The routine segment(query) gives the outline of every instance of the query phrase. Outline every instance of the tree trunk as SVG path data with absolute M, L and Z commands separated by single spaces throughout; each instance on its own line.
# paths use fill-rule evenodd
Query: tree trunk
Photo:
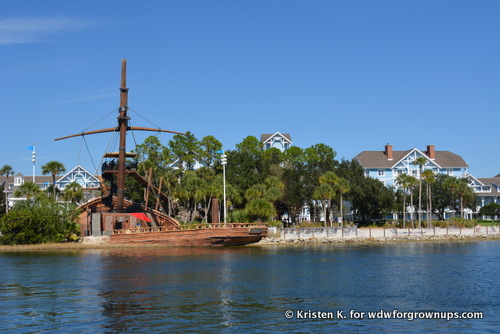
M 324 217 L 324 227 L 326 230 L 327 226 L 327 223 L 326 210 L 327 212 L 326 207 L 326 201 L 323 201 L 323 205 Z
M 343 197 L 341 193 L 340 195 L 340 217 L 342 226 L 342 228 L 344 224 L 343 219 Z
M 406 228 L 406 194 L 404 194 L 404 198 L 403 213 L 403 228 Z
M 432 223 L 432 217 L 433 213 L 432 206 L 432 187 L 433 186 L 429 185 L 429 208 L 430 206 L 429 212 L 430 216 L 429 221 L 429 228 Z

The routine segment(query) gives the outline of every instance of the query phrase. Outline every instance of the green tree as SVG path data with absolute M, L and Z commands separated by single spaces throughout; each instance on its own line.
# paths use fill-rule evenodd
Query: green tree
M 443 183 L 443 187 L 444 186 L 446 190 L 448 190 L 451 195 L 451 201 L 452 202 L 448 203 L 450 208 L 452 212 L 452 217 L 454 217 L 456 213 L 456 206 L 457 196 L 459 189 L 460 186 L 459 181 L 457 178 L 449 176 Z
M 0 229 L 1 233 L 0 240 L 1 244 L 15 245 L 16 244 L 34 244 L 75 240 L 79 232 L 79 225 L 77 222 L 79 211 L 73 206 L 60 205 L 53 199 L 46 197 L 40 197 L 33 203 L 26 201 L 17 202 L 11 211 L 0 218 Z
M 5 176 L 5 180 L 3 188 L 4 196 L 1 205 L 5 207 L 5 209 L 1 211 L 3 212 L 8 212 L 7 194 L 8 184 L 8 179 L 9 175 L 13 175 L 13 170 L 11 166 L 6 164 L 0 170 L 0 175 L 4 175 Z
M 245 211 L 251 216 L 256 216 L 259 223 L 264 219 L 268 218 L 275 214 L 275 210 L 271 202 L 263 198 L 254 198 L 249 202 L 245 208 Z
M 275 176 L 272 175 L 267 177 L 263 183 L 254 185 L 246 190 L 245 195 L 247 202 L 247 204 L 245 208 L 247 213 L 254 216 L 258 216 L 259 219 L 263 218 L 262 213 L 265 213 L 267 217 L 272 216 L 277 212 L 274 206 L 276 201 L 280 200 L 283 194 L 283 183 Z M 273 208 L 273 210 L 267 210 L 268 205 L 264 205 L 262 200 L 267 201 Z M 275 220 L 272 217 L 271 220 Z
M 465 209 L 466 207 L 470 208 L 475 209 L 476 200 L 476 196 L 472 190 L 469 186 L 468 178 L 459 178 L 457 184 L 456 191 L 460 201 L 460 206 L 461 218 L 465 218 Z
M 178 162 L 180 169 L 193 170 L 197 161 L 200 161 L 202 157 L 201 150 L 201 145 L 198 139 L 191 132 L 187 132 L 186 135 L 182 135 L 176 134 L 173 138 L 169 143 L 170 148 Z
M 63 197 L 65 201 L 69 201 L 75 204 L 76 204 L 81 201 L 84 197 L 83 190 L 81 186 L 81 185 L 76 182 L 72 182 L 66 186 L 64 190 Z
M 395 195 L 392 189 L 387 188 L 383 183 L 378 180 L 369 177 L 365 177 L 363 169 L 359 163 L 355 160 L 343 160 L 339 165 L 337 171 L 338 175 L 348 180 L 350 186 L 350 190 L 346 195 L 346 200 L 350 202 L 353 213 L 355 219 L 360 219 L 363 223 L 367 223 L 373 220 L 379 220 L 383 219 L 384 215 L 392 211 L 395 203 Z
M 204 207 L 204 214 L 203 221 L 208 222 L 208 215 L 212 202 L 212 198 L 219 192 L 215 183 L 215 171 L 212 169 L 207 167 L 203 167 L 195 171 L 198 178 L 202 180 L 201 185 L 200 183 L 199 193 L 202 199 L 201 203 Z
M 410 213 L 410 217 L 412 228 L 415 228 L 414 216 L 413 214 L 415 210 L 414 203 L 413 201 L 415 189 L 417 185 L 419 183 L 418 179 L 413 176 L 409 175 L 408 174 L 407 181 L 407 188 L 410 194 L 410 206 L 412 211 Z
M 422 173 L 423 180 L 424 178 L 426 185 L 427 208 L 427 227 L 431 226 L 433 212 L 432 205 L 432 184 L 436 181 L 434 173 L 429 168 Z
M 35 183 L 31 182 L 27 182 L 18 187 L 20 188 L 13 193 L 14 197 L 25 197 L 29 201 L 33 199 L 37 199 L 42 193 L 41 189 Z
M 9 176 L 14 174 L 13 170 L 11 166 L 6 164 L 0 170 L 0 175 L 6 176 L 5 177 L 5 185 L 9 184 L 8 183 L 8 178 Z
M 55 161 L 50 161 L 41 167 L 42 169 L 42 174 L 45 175 L 50 174 L 52 175 L 53 195 L 54 199 L 56 199 L 55 180 L 56 176 L 57 175 L 66 171 L 65 167 L 64 166 L 61 162 Z
M 175 160 L 170 149 L 161 143 L 158 137 L 154 136 L 150 136 L 145 139 L 143 143 L 136 146 L 134 151 L 138 154 L 137 159 L 138 165 L 138 169 L 144 176 L 151 168 L 153 172 L 153 176 L 157 176 L 161 175 L 168 169 L 170 164 Z
M 343 213 L 343 207 L 344 195 L 348 193 L 350 190 L 350 185 L 348 180 L 344 178 L 339 177 L 335 186 L 335 189 L 339 195 L 339 201 L 340 199 L 339 207 L 340 219 L 343 227 L 344 224 Z
M 262 159 L 263 169 L 267 171 L 271 174 L 277 176 L 281 174 L 281 169 L 282 169 L 281 165 L 283 161 L 283 152 L 278 149 L 273 147 L 262 152 Z
M 215 166 L 216 162 L 220 159 L 220 154 L 216 152 L 221 151 L 222 147 L 221 142 L 211 135 L 206 135 L 208 136 L 203 137 L 200 143 L 200 153 L 201 159 L 208 165 L 206 166 L 211 168 Z
M 493 219 L 495 220 L 499 218 L 497 217 L 500 216 L 500 204 L 493 202 L 483 206 L 479 211 L 478 214 L 481 216 L 489 216 Z
M 335 195 L 335 191 L 332 186 L 326 183 L 321 183 L 320 181 L 320 184 L 315 189 L 313 194 L 313 198 L 319 200 L 323 209 L 324 227 L 327 228 L 327 219 L 328 215 L 327 214 L 327 208 L 331 205 L 330 203 L 332 199 Z
M 402 189 L 403 195 L 403 228 L 406 228 L 406 195 L 408 191 L 411 191 L 411 187 L 414 183 L 414 178 L 404 173 L 397 175 L 396 181 L 397 185 Z
M 166 212 L 169 216 L 173 216 L 176 210 L 176 206 L 175 205 L 177 201 L 174 196 L 177 190 L 179 183 L 179 174 L 172 170 L 167 170 L 163 173 L 162 180 L 162 184 L 161 191 L 166 195 L 168 199 L 167 204 L 167 208 Z
M 435 181 L 433 185 L 432 199 L 433 201 L 433 211 L 437 216 L 439 220 L 445 220 L 445 212 L 449 209 L 454 210 L 455 203 L 451 189 L 448 185 L 450 182 L 454 182 L 453 177 L 443 174 L 437 174 L 435 177 Z
M 320 175 L 330 171 L 334 170 L 337 165 L 337 161 L 335 160 L 336 152 L 330 147 L 324 144 L 319 143 L 307 148 L 304 151 L 304 159 L 308 167 L 311 172 L 316 172 L 317 176 L 316 179 Z
M 201 190 L 203 186 L 203 180 L 197 176 L 194 171 L 186 171 L 180 180 L 179 186 L 177 189 L 177 196 L 181 202 L 184 209 L 184 222 L 193 222 L 195 218 L 195 213 L 198 207 L 198 203 L 202 200 L 203 196 L 203 192 Z
M 306 164 L 304 156 L 304 152 L 300 147 L 293 146 L 283 152 L 282 156 L 283 160 L 283 166 L 281 178 L 284 185 L 283 195 L 282 199 L 292 223 L 297 223 L 301 211 L 306 203 L 312 199 L 312 193 L 307 185 L 308 179 Z M 314 186 L 319 182 L 316 179 Z M 309 204 L 311 208 L 314 204 Z
M 263 144 L 256 138 L 252 136 L 248 136 L 240 143 L 236 145 L 236 150 L 232 151 L 227 151 L 226 179 L 228 183 L 232 184 L 240 193 L 242 197 L 247 189 L 256 184 L 260 184 L 264 182 L 265 178 L 269 175 L 269 171 L 263 161 Z

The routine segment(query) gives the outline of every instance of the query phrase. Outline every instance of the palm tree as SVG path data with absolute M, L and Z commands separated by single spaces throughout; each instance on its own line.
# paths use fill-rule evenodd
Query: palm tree
M 13 170 L 11 166 L 9 165 L 4 165 L 0 170 L 0 175 L 5 175 L 6 179 L 6 183 L 5 184 L 7 185 L 8 176 L 13 174 Z
M 173 216 L 174 208 L 174 200 L 173 196 L 179 183 L 179 179 L 177 175 L 172 171 L 168 170 L 164 172 L 163 176 L 162 192 L 165 193 L 168 198 L 168 201 L 167 206 L 168 204 L 167 212 L 168 216 Z M 166 191 L 164 190 L 163 189 L 166 189 Z
M 427 203 L 427 227 L 430 227 L 432 220 L 432 184 L 436 181 L 434 173 L 429 169 L 428 169 L 423 172 L 422 176 L 424 179 L 426 183 Z
M 282 181 L 276 176 L 271 175 L 266 178 L 264 182 L 267 187 L 267 189 L 265 193 L 265 198 L 269 200 L 274 205 L 276 210 L 276 205 L 277 201 L 281 199 L 283 196 L 284 185 Z
M 406 188 L 408 188 L 408 175 L 404 173 L 397 175 L 396 182 L 400 188 L 401 186 L 403 193 L 403 228 L 406 228 Z
M 348 180 L 344 178 L 340 177 L 339 178 L 335 187 L 338 192 L 340 196 L 340 217 L 343 227 L 343 195 L 350 191 L 350 185 Z
M 64 190 L 63 196 L 64 200 L 69 201 L 75 204 L 82 200 L 84 196 L 82 186 L 76 182 L 72 182 L 66 186 Z
M 457 193 L 460 197 L 461 218 L 465 218 L 464 215 L 464 199 L 472 195 L 473 195 L 473 191 L 471 189 L 468 184 L 468 179 L 466 178 L 460 178 L 462 179 L 458 179 Z
M 335 193 L 335 190 L 328 184 L 324 183 L 320 183 L 316 189 L 314 190 L 313 197 L 321 201 L 321 204 L 323 209 L 324 223 L 324 227 L 327 228 L 327 208 L 330 200 L 334 197 Z
M 54 199 L 56 198 L 55 183 L 55 178 L 57 174 L 61 173 L 66 171 L 66 170 L 63 164 L 57 161 L 51 161 L 42 166 L 42 174 L 45 175 L 50 174 L 52 175 L 53 183 L 53 195 Z
M 455 177 L 449 176 L 443 182 L 444 187 L 450 191 L 451 193 L 451 203 L 452 217 L 456 216 L 455 215 L 455 213 L 456 201 L 455 196 L 457 192 L 458 187 L 459 187 L 458 183 L 458 179 L 455 178 Z
M 427 159 L 425 157 L 421 156 L 413 160 L 412 164 L 417 165 L 418 165 L 420 170 L 419 177 L 419 205 L 418 213 L 419 225 L 419 229 L 421 226 L 421 208 L 422 188 L 422 180 L 423 168 L 426 163 L 427 163 Z
M 5 207 L 5 211 L 7 214 L 8 210 L 8 200 L 7 196 L 8 184 L 8 176 L 13 174 L 14 173 L 12 167 L 9 165 L 4 165 L 0 170 L 0 175 L 5 175 L 4 192 L 5 190 L 5 202 L 6 200 Z
M 413 198 L 413 190 L 417 184 L 418 182 L 418 180 L 414 177 L 410 175 L 408 175 L 407 180 L 407 187 L 410 193 L 410 199 L 412 211 L 410 213 L 410 221 L 411 219 L 412 228 L 415 228 L 413 215 L 414 211 Z
M 41 189 L 35 183 L 31 182 L 26 182 L 21 185 L 18 190 L 15 191 L 14 194 L 15 197 L 21 197 L 25 196 L 28 201 L 35 198 L 42 193 Z
M 272 216 L 275 212 L 275 209 L 271 202 L 264 198 L 254 198 L 249 202 L 245 208 L 248 214 L 253 216 L 257 216 L 257 222 L 261 222 L 263 218 Z
M 185 223 L 189 222 L 192 223 L 195 218 L 195 213 L 197 209 L 198 202 L 202 200 L 203 194 L 201 190 L 203 186 L 203 180 L 197 176 L 195 172 L 187 170 L 183 175 L 177 188 L 177 196 L 183 204 L 184 211 L 185 215 Z
M 328 200 L 328 202 L 335 197 L 336 193 L 338 189 L 339 180 L 339 176 L 332 171 L 328 171 L 323 174 L 319 177 L 319 182 L 320 184 L 317 190 L 318 192 L 316 198 L 320 199 L 324 196 L 324 200 Z M 326 211 L 326 207 L 323 207 L 324 211 L 325 227 L 326 227 L 327 220 Z M 320 185 L 327 185 L 329 187 L 323 187 Z M 331 208 L 331 203 L 329 203 L 329 204 Z M 327 202 L 323 203 L 326 204 Z

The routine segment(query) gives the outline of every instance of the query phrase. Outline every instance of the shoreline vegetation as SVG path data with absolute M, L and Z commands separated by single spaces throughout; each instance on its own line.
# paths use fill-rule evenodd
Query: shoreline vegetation
M 320 233 L 313 235 L 314 231 L 308 229 L 300 234 L 290 232 L 283 234 L 283 231 L 276 231 L 256 243 L 240 247 L 261 247 L 283 245 L 342 244 L 342 243 L 355 244 L 364 244 L 410 242 L 462 242 L 467 241 L 472 242 L 494 240 L 500 240 L 500 235 L 499 231 L 491 231 L 487 234 L 484 230 L 470 229 L 458 229 L 451 232 L 443 233 L 436 232 L 432 233 L 419 229 L 412 234 L 410 230 L 406 233 L 392 229 L 372 228 L 361 228 L 354 232 L 351 230 L 342 235 L 338 235 L 334 234 L 326 236 Z M 112 244 L 108 243 L 107 237 L 87 237 L 80 242 L 52 243 L 24 245 L 0 245 L 0 253 L 5 252 L 62 251 L 85 250 L 91 249 L 156 248 L 180 248 L 163 244 L 140 244 L 134 245 Z

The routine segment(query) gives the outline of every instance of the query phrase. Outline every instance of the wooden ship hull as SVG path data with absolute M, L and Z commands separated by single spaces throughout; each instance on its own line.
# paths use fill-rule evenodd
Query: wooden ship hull
M 182 225 L 176 220 L 156 210 L 146 208 L 125 200 L 125 210 L 130 212 L 117 213 L 109 209 L 109 204 L 105 203 L 105 198 L 97 197 L 80 206 L 82 212 L 80 216 L 81 236 L 108 236 L 110 244 L 158 244 L 168 246 L 242 246 L 257 242 L 267 235 L 267 225 L 259 223 L 213 223 Z M 116 203 L 116 197 L 112 197 L 113 202 Z
M 205 225 L 191 226 L 190 229 L 169 230 L 165 230 L 154 228 L 135 230 L 123 230 L 118 233 L 110 234 L 110 243 L 115 244 L 160 244 L 168 246 L 241 246 L 257 242 L 263 238 L 267 232 L 267 227 L 253 224 L 228 224 L 226 227 L 221 224 L 207 224 Z
M 161 244 L 171 246 L 239 246 L 257 242 L 267 235 L 267 226 L 263 224 L 242 224 L 238 223 L 224 224 L 218 223 L 218 213 L 212 213 L 212 224 L 181 225 L 177 220 L 158 211 L 158 205 L 155 210 L 142 205 L 125 200 L 125 177 L 132 177 L 148 190 L 152 189 L 156 194 L 159 202 L 164 196 L 160 190 L 152 186 L 150 181 L 142 177 L 133 167 L 127 166 L 126 157 L 132 157 L 136 154 L 126 152 L 126 133 L 131 130 L 140 131 L 165 132 L 185 135 L 183 133 L 155 128 L 133 127 L 129 125 L 128 106 L 128 89 L 126 85 L 126 61 L 123 59 L 120 93 L 120 103 L 117 127 L 85 132 L 55 139 L 59 140 L 74 137 L 107 132 L 119 132 L 119 152 L 106 153 L 104 157 L 113 159 L 110 164 L 103 164 L 102 169 L 101 184 L 102 196 L 88 201 L 79 207 L 82 212 L 79 217 L 82 237 L 90 237 L 108 236 L 111 244 Z M 106 186 L 106 182 L 111 182 L 111 186 Z M 149 171 L 149 180 L 153 172 Z

